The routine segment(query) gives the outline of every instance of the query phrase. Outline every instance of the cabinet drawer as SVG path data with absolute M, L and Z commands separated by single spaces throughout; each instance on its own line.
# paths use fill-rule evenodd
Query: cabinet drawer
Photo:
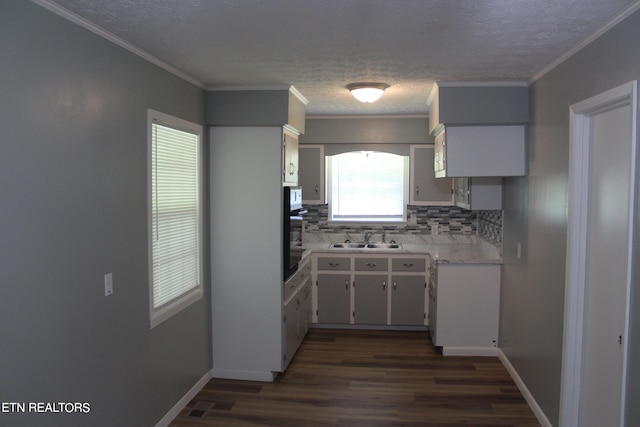
M 355 271 L 387 271 L 388 267 L 388 258 L 365 258 L 359 257 L 355 259 Z
M 334 257 L 319 257 L 317 260 L 317 266 L 318 270 L 333 270 L 346 271 L 350 270 L 350 258 Z
M 426 262 L 425 258 L 393 258 L 392 261 L 392 270 L 395 271 L 418 272 L 425 272 Z

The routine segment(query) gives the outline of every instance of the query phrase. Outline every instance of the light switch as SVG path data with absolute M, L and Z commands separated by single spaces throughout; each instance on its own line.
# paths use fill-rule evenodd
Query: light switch
M 109 273 L 104 276 L 104 280 L 105 296 L 110 296 L 113 292 L 113 284 L 112 273 Z

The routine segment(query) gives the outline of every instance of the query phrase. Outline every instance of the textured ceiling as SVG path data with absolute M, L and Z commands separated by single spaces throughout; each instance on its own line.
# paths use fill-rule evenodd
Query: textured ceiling
M 425 114 L 427 97 L 434 81 L 527 81 L 539 71 L 605 25 L 637 0 L 110 0 L 39 0 L 59 5 L 188 75 L 209 89 L 270 88 L 293 86 L 309 101 L 307 112 L 312 115 L 379 114 Z M 349 82 L 378 81 L 391 85 L 381 100 L 373 104 L 360 104 L 351 97 L 345 87 Z

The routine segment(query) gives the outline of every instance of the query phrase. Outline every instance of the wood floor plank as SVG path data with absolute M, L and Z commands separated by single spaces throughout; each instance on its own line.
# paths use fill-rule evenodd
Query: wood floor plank
M 540 425 L 500 361 L 491 357 L 444 357 L 433 348 L 428 332 L 311 329 L 285 374 L 281 375 L 272 383 L 212 379 L 172 422 L 172 427 L 209 426 L 288 426 L 294 427 L 337 426 L 404 426 L 441 427 L 460 425 L 471 427 L 530 427 Z

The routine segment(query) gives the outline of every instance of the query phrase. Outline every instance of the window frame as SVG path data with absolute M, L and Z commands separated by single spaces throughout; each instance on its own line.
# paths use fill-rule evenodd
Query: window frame
M 352 152 L 357 152 L 370 151 L 401 156 L 403 159 L 403 207 L 402 218 L 392 219 L 390 217 L 378 216 L 371 216 L 336 218 L 334 217 L 332 200 L 333 198 L 333 157 L 336 155 L 330 156 L 325 156 L 325 165 L 326 173 L 325 177 L 326 183 L 325 187 L 327 193 L 328 215 L 328 222 L 342 225 L 351 224 L 370 224 L 393 225 L 407 224 L 407 207 L 409 198 L 410 162 L 410 157 L 405 155 L 384 151 L 386 150 L 375 150 L 367 149 L 365 150 L 354 150 L 336 154 L 337 155 Z
M 203 204 L 204 200 L 203 149 L 203 126 L 148 108 L 147 115 L 147 158 L 148 162 L 147 169 L 147 205 L 148 239 L 149 306 L 150 328 L 152 329 L 203 298 L 204 290 L 204 259 L 203 228 L 204 215 Z M 196 286 L 185 290 L 181 295 L 162 305 L 154 308 L 154 292 L 155 288 L 153 262 L 153 246 L 154 242 L 153 235 L 153 157 L 154 141 L 153 124 L 159 124 L 163 126 L 189 133 L 197 136 L 197 216 L 197 282 Z

